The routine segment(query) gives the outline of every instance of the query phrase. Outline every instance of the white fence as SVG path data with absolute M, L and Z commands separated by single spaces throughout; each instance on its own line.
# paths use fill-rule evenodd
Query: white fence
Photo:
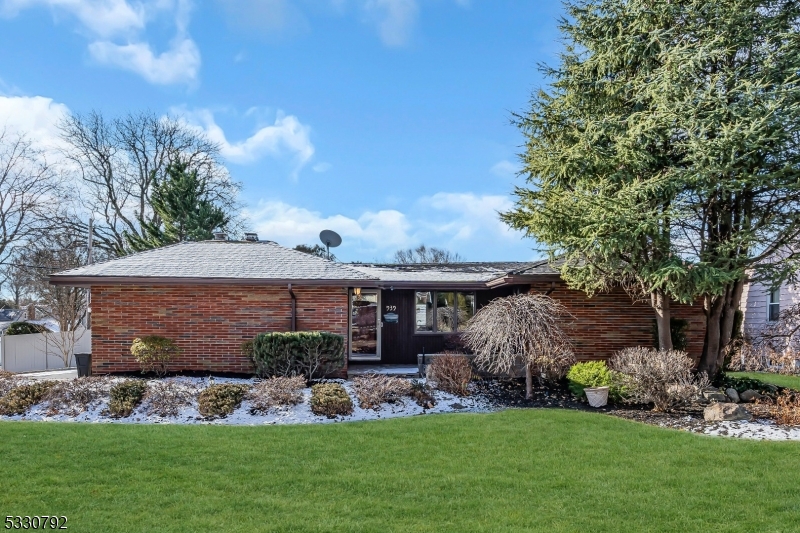
M 65 367 L 60 347 L 63 343 L 59 332 L 52 333 L 4 336 L 0 337 L 0 368 L 12 372 L 23 372 L 60 369 Z M 75 366 L 74 353 L 91 353 L 91 330 L 80 329 L 74 332 L 76 341 L 67 367 Z

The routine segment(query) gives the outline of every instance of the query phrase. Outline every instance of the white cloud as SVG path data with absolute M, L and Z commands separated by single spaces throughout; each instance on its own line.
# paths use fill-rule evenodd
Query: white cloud
M 518 165 L 507 160 L 502 160 L 497 163 L 491 167 L 490 171 L 495 175 L 501 177 L 511 177 L 515 176 L 519 169 Z
M 0 96 L 0 131 L 4 130 L 10 133 L 25 135 L 36 147 L 52 153 L 56 151 L 62 145 L 57 126 L 60 121 L 70 112 L 67 106 L 53 101 L 52 99 L 40 96 L 29 97 L 23 96 Z
M 507 250 L 514 249 L 517 257 L 533 257 L 520 232 L 513 231 L 500 221 L 497 212 L 506 210 L 514 206 L 509 197 L 498 195 L 480 195 L 472 193 L 442 193 L 420 198 L 410 206 L 408 213 L 392 209 L 376 211 L 366 211 L 359 215 L 326 214 L 276 201 L 262 202 L 254 209 L 246 213 L 261 238 L 276 241 L 285 246 L 294 246 L 301 243 L 312 244 L 317 242 L 321 229 L 331 229 L 341 234 L 344 242 L 337 255 L 346 260 L 390 260 L 396 250 L 421 244 L 442 247 L 455 251 L 470 260 L 510 260 Z
M 157 55 L 153 51 L 148 43 L 143 42 L 121 45 L 106 41 L 94 42 L 89 45 L 89 50 L 93 58 L 100 63 L 135 72 L 151 83 L 165 85 L 180 83 L 189 83 L 196 79 L 201 63 L 200 53 L 192 39 L 178 38 L 171 43 L 170 49 Z
M 319 173 L 324 173 L 331 169 L 332 167 L 331 163 L 325 162 L 322 162 L 315 164 L 312 168 L 313 171 Z
M 350 248 L 372 253 L 386 248 L 397 249 L 409 245 L 413 241 L 407 233 L 410 225 L 404 214 L 396 210 L 368 211 L 357 218 L 353 218 L 338 214 L 325 216 L 318 212 L 276 201 L 260 202 L 256 208 L 245 213 L 262 239 L 273 240 L 285 246 L 293 247 L 298 244 L 316 244 L 319 240 L 319 233 L 324 229 L 332 229 L 340 234 Z
M 146 17 L 145 7 L 142 3 L 130 4 L 124 0 L 4 0 L 0 6 L 0 14 L 7 17 L 12 17 L 22 10 L 38 6 L 45 6 L 51 8 L 55 14 L 66 13 L 73 16 L 89 31 L 96 36 L 108 38 L 144 29 Z
M 365 8 L 371 20 L 375 22 L 382 41 L 386 46 L 397 47 L 405 45 L 409 40 L 419 11 L 416 0 L 366 0 Z
M 202 129 L 211 140 L 219 144 L 221 148 L 221 154 L 228 160 L 235 163 L 246 164 L 254 162 L 266 155 L 277 157 L 288 156 L 292 158 L 294 166 L 292 177 L 296 178 L 299 172 L 313 156 L 315 150 L 310 138 L 310 128 L 302 124 L 297 117 L 290 115 L 278 114 L 273 124 L 262 127 L 251 136 L 244 140 L 236 142 L 230 142 L 222 128 L 216 122 L 212 112 L 206 108 L 182 113 L 184 119 L 190 124 Z
M 23 10 L 38 7 L 49 7 L 55 18 L 65 14 L 77 20 L 81 32 L 90 40 L 89 49 L 91 55 L 98 63 L 135 72 L 151 83 L 160 84 L 191 83 L 196 79 L 200 65 L 200 52 L 187 31 L 192 5 L 189 0 L 0 0 L 0 16 L 11 18 Z M 148 23 L 163 16 L 170 18 L 175 27 L 175 35 L 168 50 L 161 53 L 154 52 L 145 35 Z

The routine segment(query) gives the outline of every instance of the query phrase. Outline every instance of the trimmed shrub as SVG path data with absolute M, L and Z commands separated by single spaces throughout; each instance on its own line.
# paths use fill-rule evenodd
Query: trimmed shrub
M 115 417 L 120 418 L 130 416 L 134 409 L 140 404 L 147 389 L 147 385 L 144 380 L 136 379 L 129 379 L 118 383 L 113 386 L 110 391 L 109 412 Z
M 379 409 L 382 403 L 395 403 L 401 400 L 402 397 L 410 395 L 411 391 L 411 384 L 406 380 L 401 378 L 372 373 L 357 377 L 353 381 L 353 388 L 356 396 L 362 409 Z
M 57 383 L 53 381 L 41 381 L 33 383 L 20 385 L 13 388 L 5 395 L 0 400 L 0 415 L 7 415 L 7 416 L 24 414 L 30 407 L 41 402 L 47 394 Z
M 625 349 L 615 354 L 610 361 L 611 368 L 619 373 L 620 384 L 624 387 L 629 401 L 641 403 L 653 403 L 655 411 L 665 411 L 682 404 L 690 403 L 699 397 L 704 389 L 710 385 L 705 372 L 695 377 L 693 373 L 693 361 L 682 351 L 660 351 L 639 347 Z
M 426 384 L 418 380 L 412 380 L 410 387 L 410 392 L 409 394 L 419 406 L 426 409 L 433 408 L 436 403 L 431 388 Z
M 465 396 L 469 394 L 467 387 L 473 376 L 472 367 L 470 362 L 466 357 L 452 354 L 443 354 L 445 355 L 435 357 L 426 369 L 426 375 L 427 379 L 433 382 L 436 388 L 458 396 Z
M 614 401 L 620 401 L 624 395 L 618 383 L 619 379 L 615 380 L 613 371 L 610 370 L 604 361 L 589 361 L 587 362 L 579 362 L 572 366 L 566 376 L 569 382 L 570 391 L 577 397 L 581 398 L 585 397 L 584 388 L 609 386 L 609 397 Z
M 149 371 L 155 372 L 158 376 L 162 376 L 167 373 L 168 365 L 174 357 L 180 353 L 180 350 L 172 340 L 164 337 L 152 335 L 138 338 L 135 338 L 131 346 L 131 353 L 140 365 L 142 373 Z
M 155 380 L 150 382 L 144 398 L 143 409 L 147 415 L 154 415 L 162 417 L 172 417 L 177 416 L 181 408 L 190 406 L 198 395 L 198 389 L 193 385 L 188 385 L 179 381 L 167 380 Z
M 326 383 L 312 386 L 311 405 L 311 409 L 314 414 L 331 418 L 338 416 L 346 416 L 352 414 L 353 410 L 353 403 L 343 386 L 337 383 Z
M 198 401 L 198 409 L 201 414 L 206 417 L 224 417 L 232 413 L 240 406 L 243 399 L 248 390 L 248 386 L 244 385 L 226 384 L 216 384 L 208 387 L 199 394 Z
M 107 395 L 112 385 L 108 377 L 82 377 L 71 380 L 57 382 L 49 391 L 45 398 L 47 411 L 49 415 L 64 414 L 74 417 L 87 410 L 94 404 Z
M 252 403 L 251 413 L 256 414 L 266 414 L 270 409 L 296 405 L 303 401 L 303 390 L 306 386 L 306 381 L 304 377 L 300 376 L 293 377 L 273 377 L 262 381 L 254 386 L 248 394 L 247 399 Z
M 344 340 L 342 336 L 324 332 L 279 332 L 258 334 L 253 342 L 253 354 L 252 358 L 256 372 L 261 377 L 281 376 L 286 377 L 301 375 L 310 380 L 315 377 L 324 377 L 336 370 L 343 368 L 344 362 Z
M 5 331 L 5 335 L 9 336 L 12 335 L 21 335 L 30 334 L 47 333 L 51 331 L 43 325 L 26 322 L 12 322 Z

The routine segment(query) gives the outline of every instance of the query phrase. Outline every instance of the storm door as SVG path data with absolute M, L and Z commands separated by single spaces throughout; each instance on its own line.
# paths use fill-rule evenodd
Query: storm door
M 351 291 L 350 320 L 350 349 L 349 360 L 354 361 L 380 361 L 380 339 L 381 327 L 379 311 L 380 307 L 380 292 L 376 290 L 356 289 Z

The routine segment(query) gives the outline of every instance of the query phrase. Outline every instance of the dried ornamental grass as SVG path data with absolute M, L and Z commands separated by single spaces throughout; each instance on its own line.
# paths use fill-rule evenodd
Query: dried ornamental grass
M 173 380 L 154 380 L 149 383 L 149 387 L 145 393 L 143 404 L 143 409 L 148 416 L 154 415 L 165 418 L 177 416 L 181 409 L 192 405 L 198 395 L 199 391 L 196 386 Z
M 25 413 L 32 406 L 41 402 L 52 388 L 57 384 L 53 381 L 41 381 L 32 383 L 19 385 L 13 388 L 4 396 L 0 400 L 0 415 L 20 415 Z
M 334 418 L 337 416 L 344 416 L 352 414 L 353 410 L 353 403 L 343 386 L 337 383 L 326 383 L 312 386 L 311 407 L 312 412 L 316 415 L 325 416 L 329 418 Z
M 4 371 L 0 371 L 0 399 L 4 396 L 12 389 L 16 386 L 25 382 L 23 379 L 18 377 L 13 373 Z
M 65 414 L 72 417 L 86 411 L 102 399 L 107 396 L 112 386 L 111 380 L 106 377 L 90 377 L 77 378 L 72 380 L 57 382 L 49 391 L 45 398 L 45 406 L 49 415 Z
M 306 381 L 304 376 L 296 376 L 294 377 L 273 377 L 262 381 L 256 384 L 248 393 L 247 398 L 251 403 L 251 413 L 266 414 L 272 409 L 291 406 L 299 404 L 303 401 L 303 390 L 306 386 Z
M 429 381 L 433 382 L 435 387 L 446 392 L 459 396 L 465 396 L 469 394 L 468 390 L 468 386 L 473 376 L 471 363 L 464 355 L 444 354 L 445 355 L 435 357 L 426 370 L 426 376 Z
M 612 369 L 619 373 L 620 384 L 624 387 L 629 402 L 653 404 L 656 411 L 665 411 L 677 406 L 688 404 L 698 398 L 709 383 L 706 373 L 695 376 L 693 372 L 693 362 L 684 352 L 672 350 L 668 351 L 639 347 L 628 348 L 616 353 L 609 362 Z
M 240 406 L 243 399 L 249 388 L 247 385 L 221 384 L 216 384 L 208 387 L 201 392 L 198 397 L 198 409 L 201 415 L 208 417 L 224 417 L 232 413 Z
M 778 424 L 793 426 L 800 426 L 800 393 L 787 391 L 784 391 L 777 399 L 774 406 L 771 409 L 773 416 Z
M 395 403 L 411 393 L 411 384 L 406 380 L 401 378 L 379 374 L 372 373 L 357 377 L 353 381 L 353 388 L 356 396 L 362 409 L 371 409 L 378 410 L 383 403 Z

